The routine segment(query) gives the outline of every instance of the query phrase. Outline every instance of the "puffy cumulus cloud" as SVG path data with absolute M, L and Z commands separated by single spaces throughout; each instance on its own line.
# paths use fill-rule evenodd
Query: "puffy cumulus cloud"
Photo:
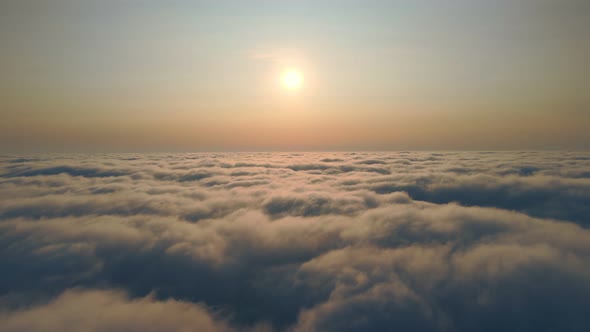
M 336 214 L 351 215 L 370 208 L 376 208 L 379 204 L 379 199 L 369 193 L 361 192 L 356 195 L 345 195 L 333 194 L 329 195 L 318 193 L 312 193 L 298 194 L 286 196 L 274 196 L 263 203 L 263 211 L 274 217 L 281 217 L 286 215 L 303 216 L 316 216 L 330 214 Z
M 224 332 L 234 331 L 227 324 L 213 315 L 201 305 L 172 300 L 162 301 L 156 301 L 151 297 L 138 298 L 130 300 L 122 292 L 91 290 L 92 291 L 70 290 L 65 292 L 49 303 L 6 313 L 0 315 L 0 326 L 2 331 L 107 331 L 201 331 Z
M 377 179 L 370 184 L 362 183 L 355 186 L 369 188 L 377 193 L 386 193 L 404 191 L 415 199 L 438 203 L 458 202 L 464 205 L 496 207 L 520 211 L 534 216 L 567 220 L 588 225 L 590 212 L 590 179 L 574 179 L 540 175 L 523 177 L 511 175 L 503 176 L 483 174 L 471 175 L 425 174 L 411 174 Z
M 364 247 L 348 247 L 326 253 L 303 264 L 299 271 L 300 279 L 331 291 L 327 299 L 301 312 L 296 330 L 336 331 L 345 329 L 359 331 L 396 329 L 430 331 L 485 331 L 514 330 L 535 331 L 556 329 L 580 332 L 587 323 L 584 313 L 590 291 L 587 282 L 589 276 L 587 247 L 577 254 L 552 242 L 567 241 L 567 237 L 560 239 L 532 240 L 535 236 L 527 231 L 520 241 L 497 235 L 465 246 L 461 240 L 418 245 L 416 241 L 401 247 L 372 246 Z
M 531 331 L 583 331 L 590 323 L 587 312 L 590 301 L 590 235 L 588 215 L 590 184 L 584 175 L 590 165 L 589 156 L 577 153 L 401 153 L 287 153 L 4 156 L 0 168 L 0 307 L 0 330 L 181 330 L 371 331 L 396 330 L 445 331 L 487 331 L 508 330 Z

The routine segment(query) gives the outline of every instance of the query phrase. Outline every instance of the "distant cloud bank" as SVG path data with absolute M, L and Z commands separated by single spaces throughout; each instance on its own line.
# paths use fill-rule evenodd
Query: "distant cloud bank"
M 590 154 L 569 152 L 486 153 L 482 152 L 435 153 L 295 153 L 7 155 L 0 156 L 0 331 L 393 331 L 585 331 L 590 324 Z

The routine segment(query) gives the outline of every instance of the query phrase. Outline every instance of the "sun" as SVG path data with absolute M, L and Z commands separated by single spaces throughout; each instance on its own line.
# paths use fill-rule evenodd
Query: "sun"
M 297 90 L 301 88 L 303 84 L 304 80 L 303 74 L 299 70 L 293 69 L 289 69 L 284 71 L 281 75 L 281 83 L 284 88 L 288 90 Z

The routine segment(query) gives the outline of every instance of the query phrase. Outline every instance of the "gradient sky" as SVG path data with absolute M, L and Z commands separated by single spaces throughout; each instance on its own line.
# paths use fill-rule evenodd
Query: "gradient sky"
M 5 0 L 0 2 L 0 143 L 1 151 L 137 151 L 246 150 L 531 149 L 590 149 L 590 2 L 586 0 L 454 1 L 168 1 L 144 0 L 69 1 Z M 306 76 L 302 90 L 288 94 L 279 84 L 281 70 L 295 66 Z

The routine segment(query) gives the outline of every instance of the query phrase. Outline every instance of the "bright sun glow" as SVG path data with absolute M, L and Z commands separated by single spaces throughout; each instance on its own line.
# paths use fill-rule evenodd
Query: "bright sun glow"
M 301 72 L 295 69 L 290 69 L 284 71 L 281 76 L 281 82 L 284 88 L 288 89 L 289 90 L 298 90 L 303 84 L 304 78 Z

